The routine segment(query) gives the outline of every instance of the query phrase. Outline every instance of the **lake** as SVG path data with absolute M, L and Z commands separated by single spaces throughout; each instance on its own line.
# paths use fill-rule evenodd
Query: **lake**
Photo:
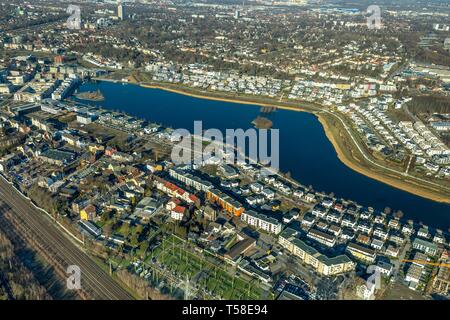
M 446 231 L 450 225 L 450 205 L 436 202 L 406 192 L 369 178 L 350 169 L 339 160 L 333 147 L 327 138 L 323 128 L 315 116 L 309 113 L 284 110 L 277 110 L 267 116 L 273 123 L 273 128 L 280 129 L 280 168 L 282 172 L 290 172 L 291 176 L 302 184 L 327 193 L 333 192 L 335 196 L 355 201 L 364 206 L 371 206 L 378 210 L 388 207 L 394 210 L 403 210 L 405 219 L 412 219 Z M 105 101 L 97 102 L 82 101 L 87 104 L 98 105 L 106 109 L 124 111 L 135 116 L 173 128 L 186 128 L 192 132 L 194 120 L 203 120 L 203 129 L 216 128 L 221 130 L 241 128 L 245 129 L 253 127 L 251 123 L 260 113 L 261 108 L 257 106 L 201 99 L 156 89 L 144 88 L 136 85 L 108 82 L 84 83 L 80 88 L 80 92 L 100 89 L 105 97 Z

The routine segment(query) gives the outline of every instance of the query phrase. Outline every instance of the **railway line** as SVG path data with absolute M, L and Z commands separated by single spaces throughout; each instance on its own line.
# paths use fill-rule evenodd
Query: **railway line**
M 37 209 L 17 191 L 2 177 L 0 180 L 0 203 L 1 207 L 0 214 L 12 216 L 20 226 L 22 233 L 26 230 L 53 255 L 55 260 L 59 261 L 64 269 L 71 265 L 76 265 L 80 267 L 81 271 L 81 285 L 86 287 L 94 299 L 105 300 L 130 300 L 135 298 L 129 292 L 118 283 L 105 271 L 81 248 L 76 243 L 60 230 L 56 226 L 50 219 Z

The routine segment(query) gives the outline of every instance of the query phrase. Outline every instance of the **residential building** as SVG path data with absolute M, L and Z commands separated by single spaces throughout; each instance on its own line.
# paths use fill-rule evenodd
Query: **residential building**
M 186 209 L 184 206 L 176 205 L 171 211 L 171 218 L 175 220 L 180 221 L 182 220 L 186 211 Z
M 165 193 L 171 197 L 179 198 L 179 199 L 183 200 L 188 203 L 194 203 L 198 202 L 198 198 L 194 195 L 191 194 L 185 190 L 174 184 L 163 179 L 159 178 L 154 182 L 157 189 Z
M 415 264 L 412 264 L 409 268 L 407 272 L 405 277 L 405 281 L 409 282 L 409 288 L 415 290 L 420 281 L 422 277 L 423 272 L 423 268 Z
M 316 220 L 315 215 L 314 217 L 311 213 L 307 213 L 303 216 L 301 224 L 306 227 L 310 227 L 314 224 Z
M 306 264 L 312 266 L 317 273 L 325 276 L 329 276 L 351 271 L 355 269 L 356 264 L 346 255 L 341 255 L 334 257 L 328 257 L 315 249 L 304 242 L 297 238 L 297 231 L 287 227 L 279 236 L 279 244 L 289 251 L 290 253 L 299 258 Z
M 351 255 L 360 260 L 370 263 L 374 262 L 376 258 L 376 254 L 374 250 L 355 243 L 351 243 L 347 246 L 347 250 Z
M 398 247 L 391 245 L 389 245 L 386 249 L 385 254 L 391 257 L 396 258 L 398 257 L 400 251 Z
M 179 170 L 173 169 L 169 169 L 169 172 L 170 176 L 182 182 L 188 186 L 192 187 L 197 190 L 200 191 L 206 192 L 211 189 L 213 188 L 213 184 L 210 182 L 202 179 L 187 172 L 186 172 Z
M 236 215 L 234 216 L 239 216 L 244 212 L 244 208 L 241 203 L 234 199 L 230 196 L 224 193 L 217 189 L 211 189 L 207 191 L 206 195 L 208 200 L 212 202 L 218 203 L 222 208 L 231 214 Z
M 419 238 L 415 238 L 413 241 L 412 246 L 413 248 L 432 256 L 435 256 L 438 252 L 438 248 L 436 244 L 432 242 L 424 240 Z
M 310 229 L 307 235 L 307 237 L 316 241 L 329 247 L 333 247 L 336 243 L 336 237 L 332 235 L 316 229 Z
M 437 274 L 433 282 L 433 291 L 442 294 L 447 295 L 449 294 L 450 286 L 450 268 L 447 267 L 449 266 L 440 266 Z M 449 261 L 448 258 L 444 260 L 448 265 Z
M 388 277 L 389 277 L 393 274 L 394 268 L 392 264 L 381 260 L 377 262 L 376 266 L 376 270 L 385 275 Z
M 417 236 L 427 239 L 430 237 L 430 233 L 429 232 L 428 227 L 422 227 L 418 230 L 417 235 Z
M 326 216 L 327 210 L 324 206 L 320 205 L 316 205 L 312 210 L 312 214 L 317 217 L 322 218 Z
M 260 213 L 251 210 L 241 213 L 241 220 L 252 226 L 256 228 L 261 229 L 267 232 L 276 234 L 280 233 L 282 228 L 282 224 L 277 220 Z
M 388 232 L 382 228 L 378 227 L 374 229 L 373 235 L 379 237 L 381 239 L 386 240 L 388 237 Z
M 134 213 L 138 216 L 145 218 L 147 218 L 154 214 L 161 206 L 161 203 L 158 202 L 158 200 L 151 197 L 144 197 L 137 205 Z
M 124 20 L 125 18 L 125 8 L 123 2 L 122 4 L 122 0 L 119 0 L 118 3 L 117 12 L 117 16 L 120 20 Z
M 88 220 L 93 220 L 96 218 L 97 214 L 97 210 L 95 206 L 91 204 L 89 204 L 80 211 L 80 219 L 83 220 L 87 221 Z
M 374 238 L 371 243 L 370 246 L 376 250 L 380 250 L 382 249 L 384 245 L 384 241 L 383 241 L 379 239 Z

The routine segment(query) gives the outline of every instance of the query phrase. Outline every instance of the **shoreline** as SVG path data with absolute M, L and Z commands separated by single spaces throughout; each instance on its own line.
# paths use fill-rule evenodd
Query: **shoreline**
M 397 189 L 419 196 L 426 199 L 445 204 L 450 204 L 450 197 L 437 194 L 431 190 L 418 188 L 413 184 L 407 183 L 386 174 L 381 174 L 371 170 L 370 168 L 364 168 L 355 163 L 357 160 L 349 158 L 344 152 L 331 131 L 328 123 L 320 114 L 320 107 L 315 107 L 312 103 L 302 102 L 302 104 L 308 104 L 310 109 L 301 106 L 297 107 L 285 105 L 278 103 L 260 102 L 254 101 L 240 100 L 237 98 L 215 97 L 206 94 L 192 93 L 187 91 L 158 84 L 148 84 L 131 81 L 127 83 L 151 89 L 158 89 L 195 98 L 207 100 L 226 102 L 237 104 L 251 105 L 256 107 L 260 106 L 267 107 L 274 107 L 278 109 L 300 112 L 306 112 L 315 115 L 323 127 L 325 135 L 332 145 L 336 153 L 339 160 L 350 169 L 358 173 L 382 183 L 386 184 Z
M 251 105 L 256 107 L 260 106 L 267 107 L 273 107 L 279 109 L 301 112 L 306 112 L 313 113 L 315 112 L 307 110 L 303 107 L 296 107 L 284 105 L 276 104 L 272 104 L 268 102 L 263 102 L 240 100 L 238 98 L 234 98 L 216 97 L 205 94 L 200 94 L 187 92 L 180 89 L 169 88 L 161 85 L 142 84 L 130 82 L 130 84 L 135 84 L 145 88 L 154 89 L 158 89 L 173 93 L 179 94 L 199 99 L 216 101 L 233 103 L 236 104 L 240 104 Z
M 450 204 L 450 199 L 446 198 L 443 196 L 439 196 L 430 191 L 416 188 L 412 185 L 405 183 L 394 178 L 390 178 L 384 175 L 381 175 L 373 172 L 369 169 L 363 168 L 357 165 L 354 159 L 349 159 L 344 153 L 341 147 L 337 142 L 329 127 L 328 123 L 321 117 L 317 115 L 318 120 L 321 124 L 328 139 L 331 143 L 335 149 L 338 159 L 348 167 L 358 173 L 373 179 L 409 193 L 437 202 L 441 203 Z

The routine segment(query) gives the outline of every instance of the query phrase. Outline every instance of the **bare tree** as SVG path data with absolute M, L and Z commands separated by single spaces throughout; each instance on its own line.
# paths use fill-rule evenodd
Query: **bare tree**
M 396 218 L 401 219 L 403 217 L 404 213 L 400 210 L 399 210 L 395 212 L 394 215 Z

